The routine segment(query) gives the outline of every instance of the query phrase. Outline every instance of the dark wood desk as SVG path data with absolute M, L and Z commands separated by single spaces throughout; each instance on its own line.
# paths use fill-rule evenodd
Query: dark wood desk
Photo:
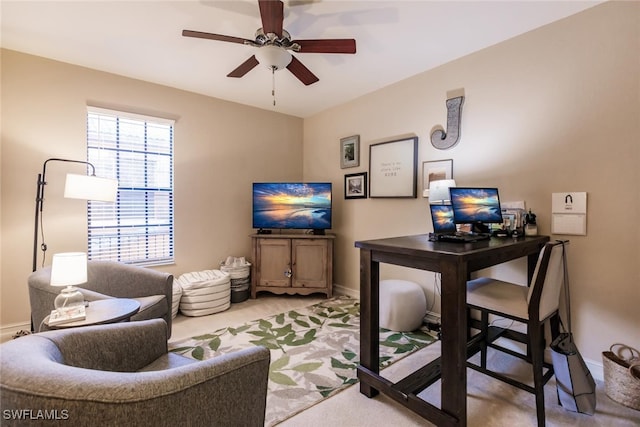
M 517 239 L 507 238 L 492 238 L 486 241 L 465 244 L 459 243 L 429 242 L 428 235 L 417 235 L 355 242 L 355 246 L 360 248 L 360 296 L 361 312 L 360 335 L 360 364 L 357 369 L 361 392 L 370 398 L 381 392 L 439 426 L 467 426 L 466 373 L 467 343 L 466 283 L 471 272 L 523 257 L 528 256 L 528 274 L 531 279 L 540 250 L 548 240 L 549 236 L 522 237 Z M 441 273 L 441 357 L 395 384 L 379 375 L 379 263 L 385 263 Z M 441 378 L 441 409 L 417 397 L 418 393 Z

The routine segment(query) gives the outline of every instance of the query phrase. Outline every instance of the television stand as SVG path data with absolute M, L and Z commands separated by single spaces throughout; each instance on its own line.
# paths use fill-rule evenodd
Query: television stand
M 328 298 L 332 297 L 333 267 L 333 250 L 335 235 L 330 234 L 318 235 L 298 233 L 300 234 L 251 235 L 252 240 L 251 293 L 251 298 L 256 298 L 257 293 L 263 291 L 275 294 L 302 295 L 309 295 L 315 293 L 324 293 Z
M 323 229 L 313 229 L 311 234 L 314 235 L 325 235 L 325 230 Z

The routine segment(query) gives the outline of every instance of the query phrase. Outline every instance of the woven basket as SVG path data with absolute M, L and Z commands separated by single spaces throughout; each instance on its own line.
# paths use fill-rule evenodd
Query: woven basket
M 602 353 L 605 385 L 605 393 L 613 400 L 623 405 L 636 410 L 640 410 L 640 352 L 634 348 L 621 344 L 613 344 L 609 350 Z

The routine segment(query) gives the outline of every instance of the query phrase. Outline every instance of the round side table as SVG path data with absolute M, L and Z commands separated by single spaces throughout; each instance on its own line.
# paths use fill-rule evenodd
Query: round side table
M 140 305 L 136 300 L 123 298 L 112 298 L 100 300 L 91 301 L 86 309 L 86 318 L 81 320 L 53 325 L 48 325 L 48 317 L 45 323 L 52 329 L 59 329 L 111 323 L 129 320 L 131 316 L 135 314 L 139 311 Z

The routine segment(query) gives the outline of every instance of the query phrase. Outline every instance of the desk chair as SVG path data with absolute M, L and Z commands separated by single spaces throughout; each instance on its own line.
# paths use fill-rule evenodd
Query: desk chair
M 559 303 L 564 274 L 563 265 L 563 254 L 564 246 L 562 242 L 554 242 L 545 244 L 539 255 L 530 286 L 528 287 L 484 277 L 469 281 L 467 285 L 467 309 L 469 316 L 471 309 L 480 310 L 480 321 L 469 318 L 469 325 L 481 331 L 469 340 L 474 354 L 480 351 L 480 365 L 467 361 L 468 367 L 531 393 L 535 394 L 538 426 L 545 426 L 544 395 L 544 386 L 554 374 L 553 367 L 550 363 L 544 362 L 544 325 L 549 320 L 552 339 L 559 335 Z M 498 372 L 487 369 L 487 347 L 501 351 L 526 361 L 533 366 L 533 387 Z M 525 333 L 493 326 L 489 327 L 489 313 L 524 323 L 528 327 Z M 493 342 L 501 337 L 527 344 L 527 354 L 515 352 Z

